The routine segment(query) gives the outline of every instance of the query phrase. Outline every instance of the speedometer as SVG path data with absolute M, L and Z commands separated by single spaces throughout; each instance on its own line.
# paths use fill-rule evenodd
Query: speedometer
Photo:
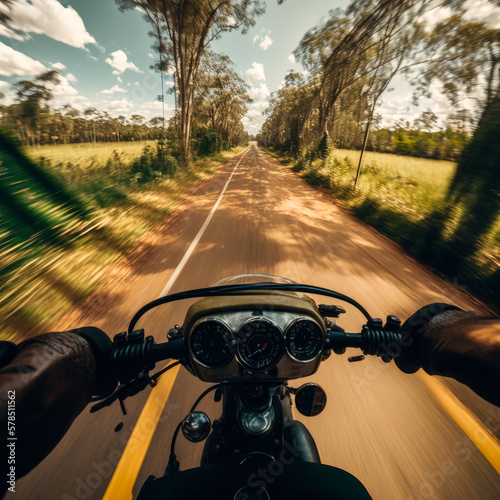
M 306 363 L 313 360 L 319 355 L 323 347 L 323 334 L 319 325 L 314 321 L 308 318 L 297 318 L 289 325 L 286 331 L 286 349 L 290 356 L 297 361 Z
M 239 339 L 237 345 L 238 357 L 242 365 L 250 371 L 255 372 L 267 371 L 276 365 L 283 355 L 284 351 L 284 342 L 282 330 L 272 321 L 265 318 L 253 318 L 246 321 L 240 330 L 238 334 Z
M 199 363 L 209 368 L 216 368 L 224 366 L 231 360 L 234 350 L 231 345 L 232 337 L 232 333 L 228 325 L 219 319 L 207 319 L 209 318 L 198 321 L 191 332 L 190 345 L 193 355 Z

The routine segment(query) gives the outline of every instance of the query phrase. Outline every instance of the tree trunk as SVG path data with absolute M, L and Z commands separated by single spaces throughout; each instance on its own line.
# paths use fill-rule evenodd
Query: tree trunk
M 354 183 L 354 189 L 356 189 L 357 184 L 360 174 L 362 163 L 363 158 L 367 143 L 369 132 L 375 109 L 377 100 L 375 100 L 368 119 L 364 136 L 362 148 L 359 161 L 356 175 Z

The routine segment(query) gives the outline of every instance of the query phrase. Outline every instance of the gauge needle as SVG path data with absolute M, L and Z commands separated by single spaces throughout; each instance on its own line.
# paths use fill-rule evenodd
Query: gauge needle
M 266 342 L 261 348 L 259 344 L 258 347 L 252 354 L 247 357 L 251 358 L 255 356 L 255 355 L 264 351 L 267 347 L 268 343 Z

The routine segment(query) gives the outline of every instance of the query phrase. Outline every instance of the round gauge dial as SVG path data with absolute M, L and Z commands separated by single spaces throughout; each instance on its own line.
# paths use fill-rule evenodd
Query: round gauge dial
M 323 347 L 323 334 L 319 325 L 311 319 L 303 318 L 298 318 L 291 323 L 286 332 L 286 347 L 287 351 L 292 358 L 298 361 L 303 362 L 311 361 L 319 355 Z
M 275 324 L 271 321 L 263 318 L 255 318 L 247 321 L 240 330 L 238 334 L 239 339 L 237 346 L 240 363 L 250 371 L 255 372 L 267 371 L 276 365 L 281 358 L 284 352 L 284 343 L 282 330 Z
M 192 352 L 195 358 L 203 365 L 210 368 L 215 368 L 223 366 L 231 360 L 233 354 L 233 350 L 231 345 L 232 335 L 230 328 L 225 323 L 220 320 L 214 319 L 205 319 L 198 322 L 192 330 L 190 338 L 190 344 Z

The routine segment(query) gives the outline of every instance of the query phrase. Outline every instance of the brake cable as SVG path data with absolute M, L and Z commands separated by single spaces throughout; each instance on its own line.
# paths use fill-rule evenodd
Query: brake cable
M 110 405 L 118 399 L 123 413 L 125 416 L 127 413 L 123 401 L 127 398 L 135 395 L 142 391 L 149 385 L 153 387 L 157 384 L 157 379 L 166 372 L 171 369 L 180 364 L 180 360 L 173 363 L 166 365 L 163 369 L 151 376 L 145 372 L 140 372 L 136 378 L 121 385 L 109 396 L 101 397 L 91 398 L 91 402 L 100 401 L 90 408 L 90 413 L 94 413 Z

